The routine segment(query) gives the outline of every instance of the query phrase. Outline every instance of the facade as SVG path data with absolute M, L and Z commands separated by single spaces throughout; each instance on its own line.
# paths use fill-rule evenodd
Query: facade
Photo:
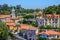
M 28 40 L 36 40 L 37 38 L 36 37 L 38 33 L 38 29 L 37 28 L 32 26 L 33 25 L 21 24 L 20 23 L 21 30 L 19 34 L 19 35 Z
M 60 38 L 60 32 L 59 32 L 52 30 L 46 30 L 48 31 L 39 32 L 40 37 L 39 35 L 39 37 L 51 39 L 54 38 Z
M 43 17 L 37 17 L 36 20 L 38 22 L 38 26 L 43 26 L 44 25 L 44 21 Z
M 59 26 L 60 22 L 60 14 L 46 14 L 45 18 L 44 19 L 44 26 L 49 25 L 51 25 L 53 27 L 59 27 L 60 25 Z
M 0 15 L 0 21 L 1 19 L 4 23 L 6 20 L 10 20 L 11 16 L 12 15 Z
M 36 35 L 35 30 L 28 30 L 27 33 L 27 40 L 36 40 Z
M 60 25 L 60 14 L 45 14 L 47 15 L 38 17 L 38 25 L 41 26 L 41 24 L 45 26 L 50 25 L 51 25 L 51 26 L 56 28 L 60 26 L 59 23 Z

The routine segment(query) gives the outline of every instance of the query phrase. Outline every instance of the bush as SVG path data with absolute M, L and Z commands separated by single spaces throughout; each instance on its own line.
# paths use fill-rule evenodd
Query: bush
M 38 23 L 36 22 L 32 22 L 32 26 L 38 27 L 36 26 L 38 26 Z
M 46 40 L 46 38 L 40 38 L 42 37 L 38 38 L 38 40 Z
M 50 29 L 54 28 L 50 25 L 46 25 L 48 26 L 41 26 L 38 28 L 43 29 Z

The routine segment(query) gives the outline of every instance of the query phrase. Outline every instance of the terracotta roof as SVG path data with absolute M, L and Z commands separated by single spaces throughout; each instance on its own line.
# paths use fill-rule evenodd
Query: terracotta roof
M 18 16 L 14 18 L 10 18 L 13 20 L 16 20 L 22 18 L 22 16 Z
M 52 14 L 46 14 L 45 16 L 49 18 L 53 17 L 52 16 Z
M 53 18 L 60 18 L 60 14 L 46 14 L 45 16 L 49 18 L 55 17 Z
M 59 14 L 55 14 L 54 16 L 55 18 L 59 18 L 60 16 Z
M 38 29 L 30 25 L 25 24 L 21 24 L 21 29 L 30 30 L 35 30 Z
M 0 18 L 10 18 L 12 16 L 10 15 L 0 15 Z
M 42 11 L 38 11 L 40 12 L 35 12 L 35 15 L 39 15 L 43 13 Z
M 37 12 L 40 14 L 41 14 L 44 12 L 42 11 Z
M 22 16 L 17 16 L 17 18 L 22 18 Z
M 6 23 L 6 25 L 11 26 L 15 26 L 15 23 Z
M 47 32 L 39 32 L 39 34 L 43 34 L 44 33 L 48 35 L 54 35 L 52 34 L 59 35 L 60 35 L 60 33 L 56 31 L 50 30 L 45 31 Z

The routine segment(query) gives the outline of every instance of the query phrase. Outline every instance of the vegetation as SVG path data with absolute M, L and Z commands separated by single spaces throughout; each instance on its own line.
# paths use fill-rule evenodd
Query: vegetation
M 25 19 L 22 20 L 18 22 L 20 23 L 27 24 L 31 25 L 35 27 L 38 27 L 38 23 L 37 22 L 29 21 L 30 20 L 26 21 Z
M 26 9 L 21 7 L 21 5 L 11 6 L 6 5 L 8 4 L 2 4 L 4 5 L 0 5 L 0 14 L 10 14 L 13 7 L 14 7 L 16 11 L 15 10 L 16 15 L 21 15 L 25 13 L 30 13 L 37 12 L 41 9 Z
M 38 38 L 38 40 L 46 40 L 46 38 L 40 38 L 42 37 Z
M 8 29 L 5 23 L 0 20 L 0 39 L 5 40 L 8 38 L 9 32 L 8 34 Z
M 38 23 L 36 22 L 32 22 L 32 24 L 33 26 L 38 27 Z
M 60 5 L 55 6 L 57 5 L 52 5 L 54 6 L 50 6 L 44 9 L 43 9 L 45 14 L 51 14 L 55 13 L 60 14 L 60 10 L 59 12 L 60 9 Z
M 6 5 L 8 4 L 2 4 L 4 5 L 0 5 L 0 14 L 10 14 L 13 7 L 14 7 L 16 11 L 15 10 L 16 15 L 21 15 L 25 13 L 32 13 L 40 11 L 42 9 L 35 8 L 37 9 L 26 9 L 21 7 L 21 5 L 11 6 Z M 60 5 L 55 6 L 57 5 L 52 5 L 54 6 L 50 6 L 44 9 L 43 10 L 44 14 L 49 14 L 58 13 L 59 15 L 60 11 Z
M 33 14 L 26 14 L 22 17 L 26 19 L 32 18 L 30 19 L 34 18 L 34 15 Z
M 38 27 L 41 29 L 50 29 L 54 28 L 50 25 L 46 25 L 48 26 L 44 26 Z

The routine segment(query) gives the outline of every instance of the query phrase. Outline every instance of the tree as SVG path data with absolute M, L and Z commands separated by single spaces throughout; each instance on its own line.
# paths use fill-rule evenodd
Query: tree
M 54 5 L 52 6 L 50 6 L 44 9 L 44 13 L 47 14 L 47 13 L 50 14 L 57 13 L 58 9 L 59 9 L 58 6 Z
M 21 5 L 16 5 L 16 9 L 18 9 L 22 8 Z
M 0 20 L 0 37 L 2 40 L 6 40 L 8 38 L 9 32 L 8 34 L 8 29 L 5 23 Z
M 38 27 L 38 23 L 36 22 L 32 22 L 32 26 L 37 27 Z
M 34 15 L 30 14 L 26 14 L 26 16 L 25 14 L 23 18 L 29 19 L 30 18 L 34 18 Z
M 39 12 L 41 9 L 36 8 L 35 11 L 35 12 Z

